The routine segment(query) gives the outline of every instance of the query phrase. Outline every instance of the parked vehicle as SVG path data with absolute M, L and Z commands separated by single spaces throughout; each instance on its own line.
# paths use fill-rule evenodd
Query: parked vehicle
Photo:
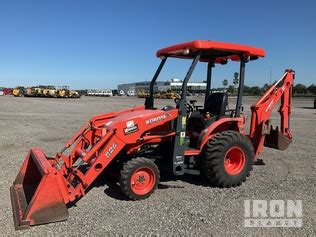
M 110 89 L 106 90 L 103 90 L 103 96 L 110 97 L 114 96 L 113 95 L 113 94 L 112 90 L 108 90 Z
M 26 91 L 24 87 L 20 86 L 18 87 L 14 89 L 13 88 L 12 94 L 16 97 L 20 97 L 24 95 L 25 91 Z
M 134 90 L 130 90 L 127 92 L 127 96 L 136 96 L 136 92 Z
M 149 95 L 150 94 L 144 91 L 139 91 L 137 95 L 138 98 L 147 98 Z
M 8 95 L 12 94 L 13 90 L 14 89 L 9 88 L 5 88 L 3 89 L 4 95 Z
M 108 89 L 103 89 L 105 90 L 87 90 L 87 96 L 101 96 L 108 97 L 113 96 L 113 94 L 112 90 Z
M 77 91 L 69 90 L 69 98 L 80 98 L 81 96 Z

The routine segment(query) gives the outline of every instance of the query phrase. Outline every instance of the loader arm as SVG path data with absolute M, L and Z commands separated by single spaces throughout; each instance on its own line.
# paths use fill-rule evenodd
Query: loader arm
M 295 73 L 292 69 L 287 69 L 281 79 L 272 85 L 256 103 L 252 105 L 251 110 L 252 111 L 251 120 L 250 131 L 249 136 L 253 143 L 255 151 L 255 161 L 261 152 L 264 146 L 265 146 L 282 150 L 286 149 L 290 142 L 291 142 L 292 136 L 290 129 L 290 121 L 291 107 L 292 91 Z M 278 127 L 274 129 L 270 124 L 270 120 L 271 114 L 274 108 L 281 99 L 281 103 L 278 111 L 281 117 L 280 124 L 280 131 Z

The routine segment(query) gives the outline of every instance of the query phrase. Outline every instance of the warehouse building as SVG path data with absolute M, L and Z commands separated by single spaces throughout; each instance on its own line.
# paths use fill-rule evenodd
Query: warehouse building
M 159 81 L 156 82 L 154 87 L 154 91 L 156 92 L 171 91 L 176 92 L 180 92 L 182 85 L 182 80 L 174 78 L 170 81 L 165 82 Z M 144 82 L 139 82 L 124 84 L 118 85 L 118 91 L 124 90 L 125 94 L 129 91 L 135 91 L 136 93 L 143 92 L 148 92 L 150 84 L 150 81 L 142 81 Z M 205 91 L 206 87 L 206 83 L 204 82 L 189 82 L 187 85 L 188 91 L 191 93 L 200 93 Z
M 136 83 L 130 83 L 126 84 L 122 84 L 118 85 L 118 91 L 124 91 L 124 94 L 127 94 L 128 91 L 136 91 Z

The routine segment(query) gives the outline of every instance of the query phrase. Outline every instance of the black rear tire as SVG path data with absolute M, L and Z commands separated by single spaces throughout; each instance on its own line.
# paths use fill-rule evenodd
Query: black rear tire
M 254 160 L 254 151 L 253 146 L 249 138 L 235 131 L 225 131 L 215 135 L 215 136 L 208 141 L 204 148 L 204 151 L 202 155 L 201 169 L 202 173 L 211 186 L 222 187 L 228 188 L 241 185 L 250 174 Z
M 146 158 L 142 158 L 138 157 L 128 161 L 123 164 L 123 167 L 120 173 L 120 177 L 119 181 L 122 192 L 129 198 L 133 200 L 139 200 L 144 199 L 150 196 L 154 192 L 158 185 L 159 179 L 159 171 L 156 165 L 153 161 Z

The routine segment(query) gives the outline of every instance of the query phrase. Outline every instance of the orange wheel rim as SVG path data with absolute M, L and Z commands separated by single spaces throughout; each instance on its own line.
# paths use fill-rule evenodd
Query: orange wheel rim
M 231 175 L 236 175 L 240 173 L 244 168 L 246 161 L 246 157 L 244 151 L 240 148 L 235 146 L 235 147 L 230 148 L 226 153 L 224 162 L 224 166 L 227 173 Z
M 135 171 L 131 177 L 131 188 L 134 193 L 138 195 L 145 195 L 149 193 L 153 188 L 156 182 L 156 176 L 154 172 L 151 168 L 146 167 L 142 167 Z

